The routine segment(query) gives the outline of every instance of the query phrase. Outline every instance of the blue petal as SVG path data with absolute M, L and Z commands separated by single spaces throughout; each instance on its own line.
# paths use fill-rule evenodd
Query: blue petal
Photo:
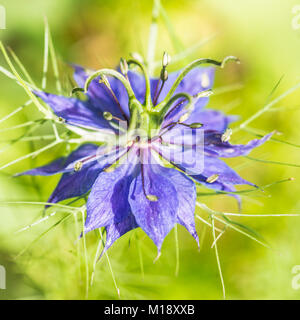
M 87 101 L 82 101 L 75 98 L 69 98 L 48 93 L 35 91 L 34 93 L 53 109 L 54 113 L 59 117 L 63 118 L 67 123 L 74 125 L 80 125 L 99 128 L 104 129 L 111 129 L 111 127 L 107 121 L 103 117 L 102 112 L 95 110 L 91 104 Z
M 18 176 L 22 175 L 45 176 L 71 171 L 66 169 L 70 164 L 82 160 L 82 158 L 96 154 L 97 150 L 98 150 L 99 146 L 92 144 L 84 144 L 74 151 L 67 157 L 64 157 L 57 159 L 50 163 L 46 165 L 26 171 L 16 175 Z M 73 171 L 74 167 L 70 170 Z
M 134 176 L 136 164 L 136 158 L 130 158 L 127 163 L 121 165 L 112 172 L 102 172 L 98 177 L 93 186 L 87 202 L 87 218 L 85 224 L 85 233 L 98 228 L 109 225 L 113 223 L 118 223 L 125 219 L 130 213 L 130 206 L 128 200 L 129 188 Z
M 208 188 L 214 190 L 219 191 L 230 192 L 226 195 L 234 197 L 238 202 L 239 208 L 241 208 L 241 198 L 238 194 L 234 194 L 234 193 L 236 190 L 236 188 L 232 185 L 227 184 L 216 181 L 217 182 L 210 183 L 206 182 L 205 178 L 203 176 L 203 181 L 200 180 L 202 180 L 201 177 L 197 177 L 196 181 L 197 180 L 203 185 Z
M 112 246 L 115 241 L 128 232 L 138 227 L 135 220 L 134 216 L 130 213 L 125 219 L 118 223 L 113 223 L 107 226 L 106 229 L 106 239 L 105 246 L 99 258 L 101 258 L 104 253 Z
M 236 157 L 245 155 L 249 154 L 252 149 L 257 147 L 261 145 L 271 138 L 273 132 L 267 135 L 260 139 L 255 139 L 251 141 L 245 145 L 232 145 L 227 142 L 222 142 L 221 139 L 222 133 L 213 131 L 209 131 L 205 133 L 205 151 L 213 155 L 226 158 L 231 157 Z
M 148 235 L 152 239 L 159 251 L 163 242 L 165 237 L 174 226 L 176 222 L 179 203 L 176 190 L 174 186 L 166 176 L 166 171 L 159 165 L 142 164 L 142 172 L 131 183 L 129 194 L 129 202 L 137 223 Z M 151 201 L 146 198 L 146 195 L 157 196 L 157 201 Z
M 238 120 L 238 116 L 227 116 L 222 113 L 222 112 L 214 110 L 206 110 L 200 111 L 202 110 L 195 109 L 191 114 L 189 118 L 185 123 L 189 124 L 194 123 L 202 123 L 203 125 L 202 129 L 205 130 L 212 130 L 221 131 L 221 132 L 225 131 L 229 124 L 233 122 Z
M 197 175 L 192 177 L 200 181 L 205 181 L 210 177 L 216 174 L 218 175 L 217 182 L 224 184 L 234 185 L 243 184 L 253 185 L 253 184 L 240 177 L 236 172 L 232 169 L 223 161 L 215 157 L 208 156 L 204 156 L 204 169 L 201 175 Z
M 47 176 L 59 173 L 62 173 L 70 171 L 74 171 L 74 165 L 77 161 L 81 161 L 87 157 L 95 156 L 96 156 L 98 151 L 100 147 L 94 144 L 86 143 L 81 146 L 74 151 L 67 157 L 63 157 L 55 160 L 43 166 L 36 168 L 17 174 L 17 176 L 25 175 L 38 176 Z M 95 157 L 95 161 L 97 160 Z
M 15 176 L 29 175 L 36 176 L 47 176 L 55 174 L 62 172 L 62 171 L 65 167 L 66 158 L 64 157 L 60 157 L 62 158 L 57 159 L 46 165 L 39 167 L 20 173 L 16 174 Z
M 102 169 L 115 162 L 118 158 L 124 151 L 120 153 L 113 152 L 107 156 L 99 158 L 97 160 L 85 163 L 80 171 L 72 172 L 67 172 L 63 174 L 56 188 L 50 197 L 48 202 L 55 203 L 66 199 L 84 195 L 91 189 L 97 177 L 101 173 Z M 70 158 L 69 161 L 74 160 L 74 158 Z
M 202 130 L 210 132 L 211 130 L 222 132 L 224 132 L 230 123 L 236 120 L 236 116 L 226 116 L 221 112 L 213 110 L 206 110 L 199 112 L 193 112 L 190 116 L 184 123 L 189 124 L 196 123 L 200 123 L 204 125 L 198 129 L 192 129 L 188 127 L 179 124 L 174 126 L 170 126 L 165 129 L 161 129 L 160 133 L 162 137 L 164 142 L 172 143 L 188 145 L 195 145 L 195 135 Z M 204 139 L 201 139 L 202 144 Z M 196 143 L 199 143 L 198 139 Z M 205 134 L 205 139 L 207 136 Z
M 101 166 L 98 162 L 94 163 L 94 164 L 82 169 L 77 172 L 68 172 L 63 174 L 58 184 L 48 200 L 49 203 L 56 203 L 66 199 L 81 196 L 87 193 L 91 188 L 94 182 L 104 166 Z
M 174 169 L 168 169 L 164 168 L 165 176 L 167 176 L 175 187 L 177 194 L 179 203 L 178 207 L 177 218 L 177 222 L 186 228 L 190 234 L 194 237 L 197 242 L 199 247 L 199 240 L 198 235 L 195 228 L 195 206 L 197 194 L 196 193 L 196 187 L 193 181 L 186 176 L 182 173 Z
M 119 106 L 111 93 L 110 93 L 105 85 L 99 83 L 100 78 L 98 77 L 92 81 L 88 89 L 87 96 L 89 97 L 89 101 L 98 109 L 102 112 L 107 111 L 111 112 L 115 116 L 123 118 L 122 114 L 120 111 L 120 106 L 124 112 L 127 117 L 129 117 L 128 96 L 126 91 L 122 83 L 118 80 L 114 78 L 109 77 L 109 81 L 111 88 L 114 93 L 120 104 Z M 144 103 L 145 93 L 145 81 L 144 77 L 140 74 L 129 70 L 128 74 L 128 78 L 137 99 L 142 103 Z M 77 83 L 80 87 L 84 87 L 85 82 L 88 76 L 87 72 L 90 74 L 94 73 L 91 70 L 87 71 L 83 68 L 77 65 L 73 65 L 75 70 L 74 74 L 74 78 Z

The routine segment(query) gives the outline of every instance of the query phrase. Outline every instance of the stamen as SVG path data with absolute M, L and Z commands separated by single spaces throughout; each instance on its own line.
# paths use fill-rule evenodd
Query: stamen
M 206 182 L 211 183 L 215 182 L 219 178 L 219 174 L 214 174 L 212 175 L 206 179 Z
M 115 171 L 116 167 L 112 166 L 110 166 L 104 169 L 102 170 L 107 173 L 111 173 L 111 172 Z
M 154 202 L 158 201 L 158 197 L 154 195 L 148 194 L 147 193 L 145 189 L 144 171 L 144 167 L 142 163 L 141 164 L 141 172 L 142 182 L 142 186 L 143 192 L 146 198 L 150 201 Z
M 193 123 L 189 125 L 186 125 L 192 129 L 197 129 L 203 127 L 203 124 L 201 123 Z M 182 125 L 184 124 L 180 123 L 178 124 L 182 124 Z
M 81 161 L 77 161 L 79 162 L 76 162 L 74 166 L 74 170 L 77 172 L 81 170 L 83 165 L 83 162 Z
M 163 82 L 162 86 L 164 83 L 164 82 L 168 80 L 168 73 L 166 69 L 164 67 L 161 71 L 160 78 Z M 162 87 L 160 90 L 161 92 Z
M 155 91 L 154 95 L 153 104 L 155 106 L 161 93 L 165 83 L 168 79 L 168 73 L 166 69 L 166 68 L 169 64 L 171 60 L 171 59 L 170 55 L 166 52 L 164 52 L 162 62 L 162 67 L 160 75 L 160 79 L 158 81 Z M 159 86 L 161 81 L 162 81 L 162 85 L 160 87 L 159 92 L 158 90 Z
M 161 79 L 159 78 L 155 89 L 154 94 L 153 105 L 155 106 L 157 102 L 156 96 L 157 96 L 158 89 L 161 81 Z
M 150 194 L 146 195 L 146 198 L 150 201 L 154 202 L 158 201 L 158 200 L 157 196 L 153 195 L 148 195 Z
M 105 112 L 107 111 L 103 112 L 103 116 L 106 120 L 111 121 L 111 120 L 115 120 L 119 122 L 127 122 L 125 121 L 124 120 L 119 118 L 119 117 L 114 116 L 109 112 Z
M 115 159 L 114 158 L 114 162 L 111 164 L 105 165 L 107 166 L 103 168 L 103 171 L 108 173 L 113 171 L 118 168 L 121 162 L 121 159 L 127 156 L 130 151 L 133 144 L 132 145 L 127 147 L 127 150 Z
M 188 127 L 192 129 L 197 129 L 203 127 L 203 124 L 201 123 L 195 123 L 189 124 L 183 123 L 179 121 L 175 122 L 170 123 L 163 128 L 164 129 L 165 129 L 169 128 L 169 129 L 168 130 L 172 129 L 174 126 L 178 125 L 182 125 Z M 163 134 L 165 133 L 161 134 L 161 137 Z M 170 129 L 169 127 L 170 127 L 171 127 Z
M 154 99 L 153 104 L 154 105 L 156 105 L 159 97 L 161 93 L 165 83 L 168 79 L 168 74 L 167 70 L 163 67 L 160 74 L 160 78 L 157 85 L 157 88 L 159 84 L 162 80 L 162 83 L 159 90 Z
M 113 91 L 107 78 L 105 75 L 101 75 L 101 80 L 99 80 L 99 83 L 103 83 L 110 93 L 118 106 L 121 113 L 123 117 L 127 122 L 128 124 L 129 120 L 126 115 L 118 99 Z
M 103 112 L 103 116 L 106 120 L 111 121 L 113 118 L 112 114 L 109 112 Z
M 222 133 L 221 140 L 223 142 L 227 142 L 229 141 L 232 134 L 232 129 L 228 128 L 227 128 L 223 134 Z

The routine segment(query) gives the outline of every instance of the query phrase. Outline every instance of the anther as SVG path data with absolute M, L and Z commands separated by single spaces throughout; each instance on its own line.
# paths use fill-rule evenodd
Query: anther
M 80 161 L 79 161 L 77 162 L 76 162 L 74 166 L 74 170 L 77 172 L 81 170 L 83 165 L 84 164 Z
M 65 123 L 66 121 L 64 118 L 60 117 L 58 117 L 58 121 L 61 123 Z
M 163 88 L 165 83 L 168 79 L 168 72 L 166 69 L 171 60 L 170 55 L 166 52 L 164 52 L 162 62 L 162 68 L 160 74 L 160 78 L 158 82 L 157 83 L 155 91 L 154 96 L 153 104 L 156 105 L 157 102 L 161 92 Z M 162 82 L 162 83 L 159 89 L 159 87 L 161 80 Z
M 112 96 L 114 100 L 118 106 L 121 113 L 124 118 L 128 123 L 129 121 L 129 120 L 121 106 L 120 103 L 117 98 L 113 91 L 107 78 L 105 75 L 101 75 L 101 80 L 99 80 L 100 85 L 102 82 L 105 85 Z
M 212 175 L 206 179 L 206 182 L 211 183 L 215 182 L 219 178 L 219 174 L 214 174 Z
M 227 128 L 223 134 L 222 133 L 221 140 L 223 142 L 227 142 L 229 141 L 232 134 L 232 129 L 228 128 Z
M 166 69 L 164 67 L 161 71 L 160 75 L 160 79 L 164 82 L 163 83 L 168 80 L 168 73 Z
M 106 121 L 111 121 L 113 118 L 112 114 L 109 112 L 105 112 L 107 111 L 103 112 L 103 115 L 104 119 L 108 120 Z
M 189 125 L 190 128 L 195 129 L 203 127 L 203 124 L 201 123 L 193 123 Z
M 104 169 L 102 170 L 107 173 L 111 173 L 111 172 L 115 171 L 115 167 L 113 165 L 108 167 Z
M 146 198 L 150 201 L 154 202 L 158 201 L 158 200 L 157 196 L 153 195 L 146 195 Z

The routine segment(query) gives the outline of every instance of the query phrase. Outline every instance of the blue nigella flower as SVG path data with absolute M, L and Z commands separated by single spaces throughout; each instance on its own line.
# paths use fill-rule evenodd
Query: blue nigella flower
M 252 184 L 242 178 L 220 158 L 237 157 L 246 154 L 269 139 L 270 134 L 259 140 L 253 140 L 245 145 L 233 145 L 228 142 L 230 133 L 228 126 L 235 118 L 214 110 L 204 110 L 214 80 L 214 67 L 198 67 L 203 62 L 221 65 L 221 63 L 207 59 L 201 59 L 194 62 L 181 71 L 168 75 L 166 68 L 168 60 L 165 54 L 160 78 L 149 78 L 143 64 L 135 60 L 121 61 L 121 72 L 104 68 L 94 73 L 79 66 L 74 66 L 75 70 L 74 77 L 79 87 L 85 88 L 86 100 L 56 95 L 44 92 L 35 92 L 64 122 L 83 137 L 80 141 L 95 142 L 102 140 L 106 144 L 85 143 L 81 145 L 66 158 L 61 158 L 44 166 L 27 171 L 21 174 L 46 176 L 61 173 L 63 176 L 47 202 L 54 203 L 70 198 L 81 196 L 90 191 L 87 203 L 87 216 L 85 224 L 85 232 L 102 227 L 106 227 L 106 250 L 120 237 L 129 231 L 138 227 L 142 228 L 153 241 L 160 252 L 164 239 L 177 222 L 185 227 L 198 242 L 194 216 L 196 197 L 196 182 L 212 189 L 232 192 L 238 184 Z M 130 63 L 142 69 L 143 74 L 127 70 Z

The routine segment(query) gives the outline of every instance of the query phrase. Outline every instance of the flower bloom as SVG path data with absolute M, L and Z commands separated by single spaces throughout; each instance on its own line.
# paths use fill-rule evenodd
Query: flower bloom
M 167 74 L 166 67 L 167 62 L 165 58 L 160 78 L 149 78 L 144 66 L 136 60 L 130 60 L 127 64 L 134 64 L 141 68 L 143 74 L 127 70 L 127 65 L 123 60 L 122 72 L 106 69 L 93 73 L 79 66 L 75 66 L 74 78 L 80 88 L 85 88 L 86 99 L 61 96 L 43 92 L 35 92 L 64 122 L 82 137 L 83 143 L 67 157 L 58 159 L 44 166 L 27 171 L 21 174 L 46 176 L 61 173 L 63 176 L 47 202 L 54 203 L 70 198 L 81 196 L 89 192 L 87 204 L 87 215 L 84 232 L 88 232 L 97 228 L 106 227 L 106 243 L 103 253 L 120 237 L 129 231 L 138 227 L 142 228 L 157 246 L 159 254 L 164 239 L 177 222 L 186 228 L 198 243 L 198 237 L 195 227 L 194 215 L 196 199 L 196 182 L 217 191 L 234 192 L 235 185 L 244 184 L 254 185 L 242 178 L 220 158 L 236 157 L 248 154 L 252 149 L 262 144 L 269 139 L 270 135 L 251 141 L 245 145 L 233 145 L 228 142 L 230 131 L 227 127 L 235 118 L 214 110 L 204 110 L 214 79 L 214 67 L 200 67 L 201 61 L 222 65 L 212 60 L 198 60 L 179 72 Z M 96 142 L 105 141 L 99 146 Z

